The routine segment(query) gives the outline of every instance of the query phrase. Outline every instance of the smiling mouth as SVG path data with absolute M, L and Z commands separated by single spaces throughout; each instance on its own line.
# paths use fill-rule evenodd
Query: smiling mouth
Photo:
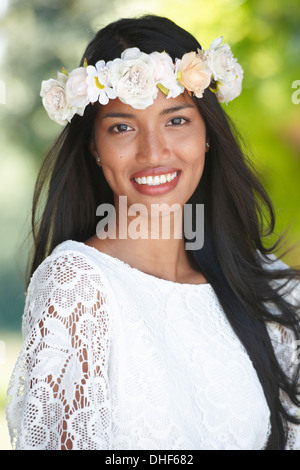
M 159 185 L 164 184 L 173 180 L 179 174 L 178 170 L 177 172 L 174 172 L 166 174 L 143 177 L 133 178 L 134 179 L 132 180 L 141 185 L 155 186 Z

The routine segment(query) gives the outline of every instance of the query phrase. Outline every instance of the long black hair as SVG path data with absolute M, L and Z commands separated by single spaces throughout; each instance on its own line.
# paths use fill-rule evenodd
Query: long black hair
M 271 202 L 242 146 L 242 140 L 233 124 L 218 102 L 214 93 L 207 89 L 201 99 L 193 98 L 205 122 L 210 148 L 206 161 L 203 175 L 195 192 L 188 202 L 192 204 L 205 204 L 205 241 L 202 249 L 187 252 L 192 265 L 202 273 L 214 289 L 228 319 L 251 359 L 261 383 L 270 409 L 272 430 L 267 449 L 284 449 L 287 441 L 287 422 L 299 422 L 285 410 L 279 397 L 282 389 L 296 406 L 300 406 L 297 396 L 299 367 L 296 367 L 292 380 L 281 368 L 275 356 L 265 323 L 274 321 L 291 329 L 296 340 L 300 337 L 296 308 L 289 304 L 273 283 L 280 280 L 282 284 L 299 277 L 300 273 L 295 269 L 267 269 L 272 260 L 268 255 L 277 251 L 281 242 L 281 237 L 272 246 L 266 247 L 263 242 L 273 233 L 275 225 L 275 213 Z M 96 208 L 101 203 L 114 203 L 112 191 L 90 151 L 90 144 L 98 107 L 89 105 L 82 117 L 76 115 L 64 129 L 45 158 L 38 176 L 33 200 L 32 221 L 32 230 L 34 245 L 27 276 L 27 286 L 33 272 L 58 244 L 66 240 L 85 241 L 96 233 Z M 108 61 L 120 56 L 125 48 L 136 47 L 146 53 L 165 51 L 174 59 L 202 47 L 193 36 L 168 19 L 152 15 L 134 19 L 121 19 L 100 30 L 88 46 L 82 57 L 81 66 L 85 57 L 89 65 L 94 65 L 100 59 Z M 276 308 L 276 316 L 269 308 L 270 303 Z

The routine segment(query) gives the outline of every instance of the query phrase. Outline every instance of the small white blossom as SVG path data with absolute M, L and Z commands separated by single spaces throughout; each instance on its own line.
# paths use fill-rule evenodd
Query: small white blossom
M 104 61 L 100 60 L 93 66 L 87 66 L 86 70 L 87 72 L 87 76 L 86 81 L 88 88 L 87 92 L 89 100 L 93 103 L 99 101 L 103 106 L 109 102 L 109 99 L 115 99 L 117 96 L 108 80 L 108 69 Z

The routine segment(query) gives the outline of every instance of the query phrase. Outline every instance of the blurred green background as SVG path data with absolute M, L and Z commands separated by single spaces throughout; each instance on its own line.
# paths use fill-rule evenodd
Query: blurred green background
M 25 302 L 23 277 L 28 245 L 24 243 L 29 230 L 31 200 L 37 171 L 48 148 L 61 128 L 50 120 L 43 108 L 39 97 L 41 81 L 56 76 L 56 72 L 64 66 L 69 70 L 77 66 L 87 44 L 99 28 L 120 17 L 134 16 L 149 12 L 169 17 L 196 36 L 203 47 L 207 49 L 213 39 L 222 35 L 244 69 L 243 94 L 225 108 L 233 119 L 249 144 L 262 180 L 272 199 L 277 213 L 276 235 L 290 227 L 286 244 L 294 249 L 283 259 L 290 265 L 300 265 L 300 182 L 300 4 L 299 0 L 191 0 L 137 1 L 115 0 L 0 0 L 0 216 L 1 220 L 0 269 L 0 449 L 10 449 L 4 415 L 4 403 L 8 381 L 21 344 L 21 318 Z

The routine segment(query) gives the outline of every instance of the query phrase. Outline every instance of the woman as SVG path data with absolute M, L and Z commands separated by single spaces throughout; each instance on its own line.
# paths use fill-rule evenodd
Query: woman
M 272 204 L 239 146 L 239 136 L 218 102 L 232 100 L 240 94 L 243 72 L 227 45 L 221 46 L 222 38 L 213 41 L 209 51 L 203 51 L 195 38 L 169 20 L 152 15 L 137 19 L 122 19 L 100 30 L 87 48 L 79 68 L 42 84 L 43 102 L 51 118 L 66 126 L 46 158 L 39 174 L 33 203 L 33 233 L 35 245 L 23 322 L 24 346 L 15 368 L 8 393 L 7 416 L 13 444 L 18 449 L 286 449 L 299 447 L 298 382 L 299 368 L 294 346 L 299 338 L 299 324 L 297 314 L 298 271 L 290 269 L 272 255 L 280 242 L 267 249 L 262 240 L 273 232 L 275 220 Z M 39 224 L 37 220 L 38 204 L 46 188 L 46 201 Z M 179 227 L 179 231 L 164 238 L 163 229 Z M 156 203 L 163 204 L 161 213 L 150 214 Z M 265 209 L 270 217 L 268 229 L 264 234 Z M 204 204 L 204 221 L 194 210 Z M 184 216 L 184 206 L 193 208 L 193 215 Z M 204 242 L 198 239 L 204 226 Z M 195 244 L 189 244 L 193 232 Z

